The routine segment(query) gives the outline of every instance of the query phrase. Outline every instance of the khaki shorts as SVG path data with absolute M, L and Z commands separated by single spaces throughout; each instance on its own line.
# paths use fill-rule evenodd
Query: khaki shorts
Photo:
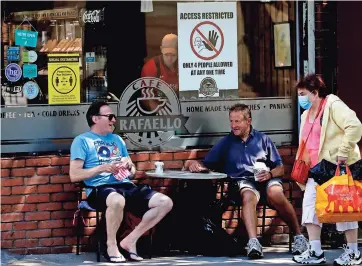
M 243 179 L 237 181 L 237 186 L 238 184 L 239 191 L 243 190 L 250 190 L 255 193 L 256 196 L 258 201 L 262 198 L 264 200 L 268 199 L 267 198 L 267 193 L 266 193 L 268 188 L 275 185 L 279 186 L 283 189 L 282 179 L 280 178 L 273 178 L 265 182 L 258 182 L 253 179 L 249 178 L 241 178 Z

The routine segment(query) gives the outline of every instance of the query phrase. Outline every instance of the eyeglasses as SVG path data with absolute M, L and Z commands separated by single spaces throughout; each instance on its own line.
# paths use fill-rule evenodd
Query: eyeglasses
M 99 114 L 96 116 L 101 116 L 108 117 L 109 121 L 113 121 L 112 120 L 117 118 L 115 114 L 109 114 L 105 115 Z

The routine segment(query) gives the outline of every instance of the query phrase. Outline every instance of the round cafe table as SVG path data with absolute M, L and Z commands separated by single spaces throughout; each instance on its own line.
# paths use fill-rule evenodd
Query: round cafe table
M 193 173 L 189 171 L 166 170 L 164 170 L 163 173 L 157 173 L 154 171 L 149 171 L 145 173 L 151 180 L 152 178 L 159 179 L 177 179 L 178 183 L 177 187 L 179 188 L 175 190 L 175 193 L 183 194 L 184 192 L 185 186 L 188 181 L 197 180 L 217 180 L 220 184 L 221 194 L 221 198 L 223 197 L 223 193 L 224 183 L 223 179 L 227 178 L 227 174 L 216 172 L 211 171 L 207 173 Z M 174 221 L 175 224 L 174 228 L 177 228 L 177 221 Z M 181 250 L 181 253 L 184 253 L 184 250 Z M 174 202 L 174 204 L 178 204 L 178 202 Z M 221 218 L 220 220 L 220 227 L 221 225 Z M 176 241 L 177 244 L 177 240 L 171 240 Z

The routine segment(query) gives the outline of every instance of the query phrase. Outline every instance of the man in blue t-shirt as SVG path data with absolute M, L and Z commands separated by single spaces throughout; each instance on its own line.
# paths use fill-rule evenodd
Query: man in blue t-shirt
M 120 242 L 120 246 L 129 259 L 139 261 L 143 259 L 137 254 L 136 246 L 137 241 L 145 232 L 157 224 L 172 208 L 173 204 L 171 199 L 165 195 L 152 190 L 149 186 L 136 185 L 129 179 L 135 174 L 136 169 L 128 153 L 124 142 L 121 137 L 113 133 L 116 116 L 108 104 L 104 102 L 94 102 L 90 106 L 87 112 L 86 117 L 91 130 L 78 136 L 74 140 L 71 147 L 70 178 L 72 182 L 83 182 L 89 186 L 98 186 L 97 196 L 94 190 L 90 189 L 86 190 L 87 198 L 88 202 L 91 207 L 97 207 L 105 211 L 107 234 L 107 252 L 105 255 L 109 262 L 123 262 L 125 259 L 118 249 L 116 241 L 116 234 L 119 228 L 123 218 L 123 213 L 126 205 L 126 210 L 139 217 L 143 217 L 141 221 L 135 229 L 126 237 Z
M 186 162 L 186 167 L 192 172 L 202 172 L 211 169 L 216 171 L 225 173 L 235 180 L 234 184 L 240 194 L 244 221 L 249 236 L 248 249 L 247 254 L 249 258 L 259 258 L 263 257 L 262 247 L 257 238 L 257 225 L 256 208 L 259 198 L 266 199 L 268 204 L 274 207 L 278 212 L 281 218 L 288 224 L 295 234 L 295 240 L 293 248 L 293 254 L 300 254 L 307 250 L 307 240 L 301 233 L 295 210 L 284 194 L 281 179 L 284 173 L 284 169 L 281 158 L 275 146 L 268 136 L 254 129 L 251 124 L 251 113 L 247 105 L 243 104 L 236 104 L 229 109 L 229 118 L 232 132 L 223 138 L 210 150 L 202 161 L 191 160 Z

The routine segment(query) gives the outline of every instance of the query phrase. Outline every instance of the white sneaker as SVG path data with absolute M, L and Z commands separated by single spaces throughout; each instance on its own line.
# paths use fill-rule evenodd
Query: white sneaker
M 292 254 L 295 255 L 300 255 L 308 249 L 308 244 L 309 244 L 307 239 L 302 235 L 299 235 L 294 237 L 294 241 L 292 249 Z
M 344 266 L 357 265 L 361 264 L 362 262 L 361 252 L 356 253 L 346 245 L 343 245 L 344 253 L 341 254 L 338 258 L 334 260 L 334 265 L 340 266 Z
M 247 256 L 252 259 L 258 259 L 263 257 L 262 247 L 258 240 L 254 238 L 250 239 L 249 240 L 247 246 Z
M 310 250 L 310 248 L 309 248 L 300 255 L 293 256 L 293 261 L 294 261 L 301 264 L 321 264 L 326 263 L 326 259 L 323 252 L 319 255 L 316 254 L 314 250 Z

